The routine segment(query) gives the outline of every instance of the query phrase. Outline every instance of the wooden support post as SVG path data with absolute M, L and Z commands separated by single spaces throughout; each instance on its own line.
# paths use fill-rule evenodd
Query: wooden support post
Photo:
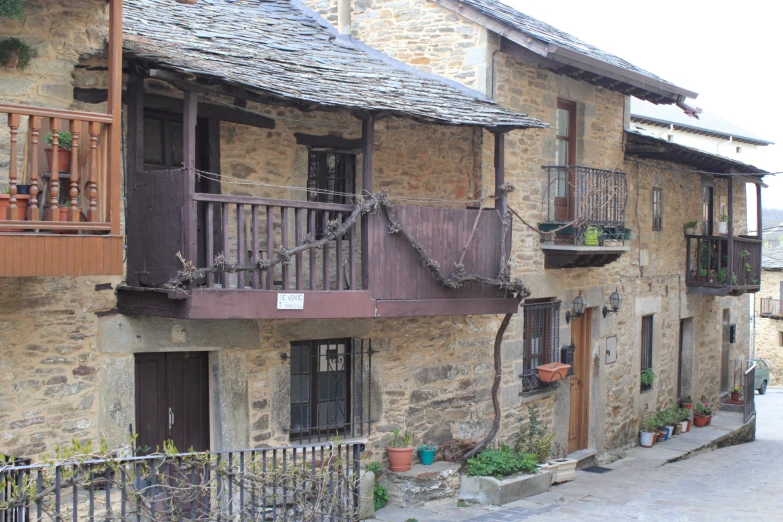
M 30 116 L 29 123 L 31 140 L 30 145 L 30 198 L 29 219 L 35 221 L 40 220 L 40 211 L 38 197 L 40 191 L 39 182 L 39 166 L 38 162 L 39 152 L 39 138 L 41 123 L 41 116 Z
M 78 201 L 79 191 L 79 151 L 80 145 L 79 141 L 80 135 L 81 123 L 71 119 L 69 129 L 72 135 L 72 150 L 70 170 L 70 175 L 69 202 L 70 208 L 68 211 L 68 221 L 75 222 L 80 222 L 80 210 Z
M 373 115 L 369 115 L 367 119 L 362 119 L 362 190 L 367 194 L 372 194 L 373 190 L 373 164 L 375 124 Z M 369 290 L 369 222 L 369 216 L 366 215 L 362 217 L 361 228 L 361 281 L 363 289 Z
M 142 171 L 144 163 L 144 77 L 136 75 L 131 75 L 128 80 L 128 84 L 126 97 L 127 101 L 127 132 L 128 136 L 127 147 L 127 169 L 126 176 L 135 176 L 136 172 Z
M 59 192 L 59 138 L 60 122 L 58 118 L 50 118 L 51 146 L 51 150 L 52 158 L 50 167 L 49 200 L 50 221 L 59 221 L 59 210 L 58 206 Z
M 728 255 L 727 270 L 727 282 L 730 289 L 733 284 L 733 276 L 735 252 L 734 245 L 734 227 L 733 222 L 734 218 L 733 209 L 734 211 L 733 177 L 729 176 L 728 181 L 728 240 L 727 242 L 728 246 L 727 251 Z
M 761 183 L 756 184 L 756 193 L 757 223 L 757 236 L 759 240 L 762 240 L 762 211 L 761 194 L 762 196 Z
M 17 151 L 18 129 L 20 125 L 20 114 L 8 114 L 8 125 L 10 129 L 10 147 L 9 170 L 9 205 L 6 218 L 11 221 L 21 219 L 17 207 L 17 173 L 18 169 L 17 164 Z
M 197 217 L 196 202 L 194 198 L 195 192 L 196 174 L 195 170 L 197 107 L 197 93 L 190 91 L 185 91 L 184 96 L 183 119 L 183 153 L 185 193 L 184 210 L 184 235 L 183 256 L 188 260 L 195 261 L 197 256 L 197 245 L 198 241 L 196 223 Z M 228 261 L 228 252 L 223 252 L 224 256 Z M 223 209 L 225 213 L 228 209 Z
M 109 171 L 106 177 L 108 200 L 107 211 L 109 220 L 111 224 L 111 233 L 115 235 L 120 234 L 120 217 L 121 151 L 122 124 L 121 120 L 122 108 L 122 0 L 109 0 L 109 60 L 108 109 L 113 121 L 108 127 L 109 161 Z
M 507 205 L 507 198 L 505 193 L 500 189 L 505 183 L 505 172 L 504 168 L 505 154 L 505 134 L 498 132 L 494 134 L 494 158 L 495 180 L 495 208 L 500 211 L 505 220 L 505 216 Z

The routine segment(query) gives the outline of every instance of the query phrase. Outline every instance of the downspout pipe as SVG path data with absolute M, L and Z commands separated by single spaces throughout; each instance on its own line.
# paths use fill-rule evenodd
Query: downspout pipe
M 342 37 L 351 38 L 351 27 L 352 23 L 351 21 L 352 9 L 351 0 L 338 0 L 338 32 Z

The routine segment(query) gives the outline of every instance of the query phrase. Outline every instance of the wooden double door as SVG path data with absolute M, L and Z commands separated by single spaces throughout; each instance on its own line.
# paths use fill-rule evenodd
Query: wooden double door
M 209 403 L 208 352 L 136 353 L 135 360 L 135 393 L 137 448 L 147 449 L 141 453 L 153 452 L 158 448 L 162 449 L 164 441 L 172 441 L 179 451 L 204 451 L 209 449 Z
M 572 341 L 575 347 L 573 362 L 573 374 L 570 380 L 570 405 L 568 443 L 568 453 L 588 448 L 589 393 L 590 385 L 591 323 L 592 309 L 586 309 L 583 318 L 572 321 Z

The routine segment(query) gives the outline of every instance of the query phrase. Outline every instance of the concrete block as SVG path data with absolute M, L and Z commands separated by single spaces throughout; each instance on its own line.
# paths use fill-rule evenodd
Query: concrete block
M 461 480 L 459 495 L 461 499 L 477 501 L 485 504 L 502 505 L 532 496 L 547 492 L 551 489 L 552 473 L 547 471 L 543 471 L 533 475 L 519 475 L 499 480 L 492 477 L 477 477 L 463 476 Z
M 386 485 L 389 496 L 389 506 L 412 507 L 421 506 L 428 502 L 437 500 L 452 499 L 456 501 L 460 488 L 459 464 L 451 462 L 439 461 L 427 466 L 419 464 L 412 466 L 409 471 L 397 473 L 389 471 L 382 475 L 382 483 Z
M 374 473 L 370 471 L 365 471 L 361 473 L 359 483 L 359 497 L 358 520 L 364 520 L 374 518 L 375 514 L 374 501 L 374 486 L 376 477 Z

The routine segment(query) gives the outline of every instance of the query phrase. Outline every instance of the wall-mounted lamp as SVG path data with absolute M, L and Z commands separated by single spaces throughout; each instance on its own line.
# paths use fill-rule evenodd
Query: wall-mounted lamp
M 581 290 L 578 296 L 574 300 L 572 304 L 573 314 L 570 310 L 566 312 L 566 321 L 568 324 L 572 320 L 581 319 L 583 316 L 586 308 L 587 302 L 583 296 L 583 292 Z
M 609 297 L 611 309 L 605 306 L 603 308 L 603 317 L 605 318 L 609 315 L 618 313 L 622 300 L 622 298 L 617 289 Z

